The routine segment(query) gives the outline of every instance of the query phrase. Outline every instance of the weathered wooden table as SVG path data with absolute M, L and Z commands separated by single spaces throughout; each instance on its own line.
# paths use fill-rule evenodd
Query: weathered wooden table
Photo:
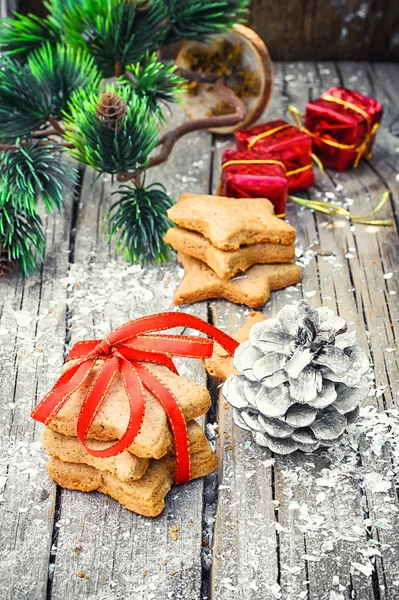
M 220 461 L 218 474 L 171 490 L 163 516 L 153 520 L 134 515 L 100 493 L 85 494 L 58 489 L 45 473 L 45 457 L 38 442 L 42 428 L 29 418 L 30 410 L 59 376 L 66 345 L 82 337 L 101 337 L 117 325 L 140 315 L 169 309 L 182 270 L 175 264 L 145 269 L 127 264 L 108 248 L 102 233 L 104 215 L 110 203 L 111 182 L 104 177 L 94 182 L 93 173 L 86 170 L 77 194 L 69 200 L 62 214 L 46 219 L 47 247 L 44 266 L 31 279 L 15 279 L 0 286 L 1 435 L 0 508 L 1 598 L 12 600 L 128 600 L 204 599 L 362 600 L 399 598 L 399 507 L 397 482 L 399 474 L 399 376 L 397 344 L 399 311 L 398 292 L 399 66 L 356 63 L 328 64 L 300 63 L 276 65 L 275 93 L 264 117 L 270 120 L 286 115 L 290 101 L 302 109 L 306 101 L 335 83 L 374 96 L 384 104 L 385 116 L 377 138 L 372 160 L 347 173 L 327 172 L 324 182 L 310 195 L 348 202 L 354 214 L 368 213 L 386 189 L 392 190 L 392 201 L 380 215 L 393 221 L 392 228 L 356 225 L 290 205 L 287 218 L 297 229 L 299 261 L 304 265 L 302 285 L 275 293 L 263 312 L 269 317 L 285 304 L 304 297 L 337 310 L 358 331 L 361 344 L 367 349 L 375 369 L 375 390 L 358 424 L 336 449 L 310 456 L 296 455 L 284 459 L 252 444 L 249 436 L 232 425 L 231 413 L 218 398 L 218 383 L 208 381 L 215 405 L 208 417 L 207 433 L 213 440 L 219 423 L 217 445 Z M 233 141 L 200 132 L 179 142 L 169 162 L 154 174 L 176 198 L 183 191 L 216 192 L 221 153 Z M 223 301 L 196 304 L 189 310 L 232 333 L 246 320 L 249 310 Z M 185 361 L 180 372 L 205 383 L 204 370 L 194 361 Z M 178 109 L 172 118 L 179 123 L 184 119 Z M 177 539 L 169 534 L 176 525 Z

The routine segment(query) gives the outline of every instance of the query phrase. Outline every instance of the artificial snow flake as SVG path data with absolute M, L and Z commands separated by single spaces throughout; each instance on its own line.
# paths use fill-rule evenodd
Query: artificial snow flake
M 356 420 L 359 407 L 369 393 L 369 382 L 365 376 L 369 369 L 369 362 L 365 353 L 357 343 L 356 332 L 347 332 L 347 322 L 327 307 L 314 308 L 304 299 L 297 303 L 283 307 L 276 317 L 254 325 L 251 330 L 249 340 L 241 344 L 235 352 L 234 366 L 240 372 L 229 377 L 223 387 L 223 394 L 233 407 L 233 418 L 237 426 L 252 432 L 255 442 L 279 454 L 289 454 L 297 450 L 309 453 L 323 446 L 327 447 L 341 440 L 348 424 Z M 319 484 L 328 487 L 335 484 L 327 480 Z
M 352 562 L 352 567 L 360 572 L 367 577 L 370 577 L 374 570 L 374 568 L 371 562 L 368 562 L 365 564 L 360 563 L 356 562 Z
M 24 310 L 20 310 L 18 311 L 14 311 L 14 316 L 17 323 L 18 327 L 22 328 L 27 327 L 29 326 L 32 320 L 32 315 L 28 312 Z

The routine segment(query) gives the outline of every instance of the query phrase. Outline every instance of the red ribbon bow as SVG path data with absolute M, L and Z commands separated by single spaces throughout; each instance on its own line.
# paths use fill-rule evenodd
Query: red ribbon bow
M 53 387 L 32 412 L 31 416 L 36 420 L 48 425 L 71 396 L 88 378 L 97 360 L 103 361 L 84 398 L 77 423 L 77 437 L 90 454 L 97 457 L 106 457 L 115 456 L 130 446 L 139 432 L 143 422 L 146 405 L 144 388 L 151 392 L 165 410 L 174 437 L 176 458 L 176 483 L 184 483 L 190 479 L 191 465 L 187 427 L 182 408 L 171 390 L 144 365 L 142 361 L 163 365 L 178 374 L 171 357 L 176 356 L 195 358 L 203 358 L 212 356 L 214 340 L 218 342 L 229 354 L 233 354 L 238 344 L 234 339 L 196 316 L 182 313 L 168 312 L 141 318 L 122 325 L 102 340 L 89 340 L 76 343 L 69 352 L 68 360 L 76 359 L 75 363 L 60 377 Z M 97 450 L 87 447 L 86 437 L 92 423 L 102 405 L 118 372 L 122 379 L 129 404 L 130 414 L 129 423 L 123 436 L 111 446 L 102 450 Z M 209 335 L 212 339 L 194 336 L 172 335 L 149 335 L 152 333 L 169 329 L 175 327 L 188 327 Z

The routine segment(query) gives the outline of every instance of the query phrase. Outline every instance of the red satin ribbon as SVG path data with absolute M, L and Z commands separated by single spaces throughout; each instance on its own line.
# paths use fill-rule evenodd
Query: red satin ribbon
M 183 411 L 177 399 L 169 388 L 142 363 L 149 362 L 166 366 L 174 373 L 178 373 L 171 357 L 176 356 L 195 358 L 206 358 L 212 355 L 214 341 L 218 342 L 229 354 L 233 354 L 238 344 L 234 339 L 196 316 L 183 313 L 169 312 L 141 318 L 122 325 L 102 340 L 89 340 L 76 343 L 69 352 L 68 360 L 75 360 L 74 364 L 61 376 L 49 392 L 31 413 L 32 418 L 48 425 L 75 391 L 85 383 L 98 359 L 102 362 L 85 396 L 77 422 L 77 436 L 85 448 L 91 455 L 104 458 L 116 455 L 130 446 L 139 432 L 143 422 L 146 407 L 145 398 L 145 387 L 155 397 L 165 410 L 174 437 L 176 458 L 176 484 L 183 483 L 189 480 L 191 475 L 191 465 L 187 427 Z M 124 434 L 116 443 L 103 450 L 91 449 L 86 443 L 86 436 L 94 419 L 101 407 L 118 372 L 122 379 L 129 405 L 130 416 L 128 425 Z M 212 339 L 193 336 L 171 335 L 149 335 L 155 332 L 163 331 L 175 327 L 188 327 L 209 335 Z

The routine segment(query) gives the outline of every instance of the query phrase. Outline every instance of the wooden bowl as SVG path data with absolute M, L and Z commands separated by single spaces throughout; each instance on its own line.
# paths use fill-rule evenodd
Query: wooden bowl
M 184 42 L 178 54 L 176 61 L 177 66 L 186 69 L 193 70 L 190 57 L 193 51 L 197 54 L 202 52 L 211 53 L 225 40 L 233 44 L 240 43 L 242 51 L 241 64 L 245 71 L 255 75 L 258 79 L 256 93 L 252 95 L 242 95 L 236 92 L 247 107 L 247 113 L 244 119 L 235 125 L 217 128 L 210 128 L 209 131 L 221 134 L 228 134 L 253 123 L 260 117 L 266 107 L 272 92 L 273 72 L 273 65 L 268 51 L 262 39 L 251 29 L 242 25 L 236 25 L 230 33 L 211 37 L 207 44 L 194 41 L 188 41 Z M 190 120 L 206 118 L 215 114 L 222 114 L 217 110 L 221 100 L 214 90 L 215 85 L 208 83 L 196 83 L 195 88 L 195 93 L 188 91 L 181 95 L 183 109 Z M 229 78 L 227 73 L 227 83 Z

